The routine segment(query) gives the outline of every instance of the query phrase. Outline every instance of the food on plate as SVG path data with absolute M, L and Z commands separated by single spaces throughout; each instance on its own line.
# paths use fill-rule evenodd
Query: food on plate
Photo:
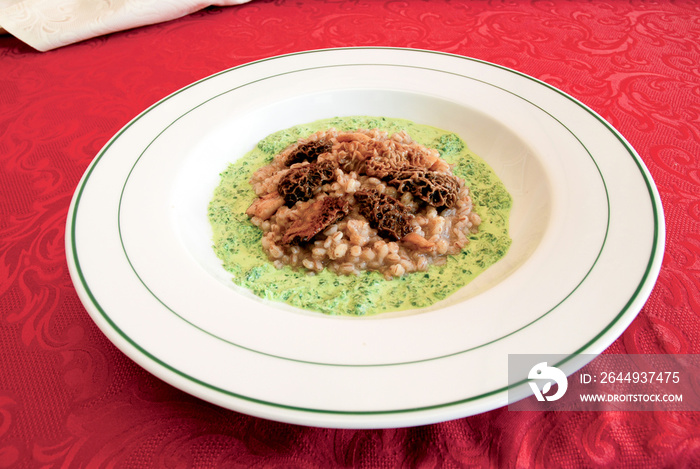
M 507 233 L 511 198 L 492 169 L 471 152 L 456 134 L 405 120 L 357 116 L 322 120 L 277 132 L 260 141 L 253 151 L 231 164 L 223 174 L 209 207 L 209 217 L 214 233 L 214 249 L 236 284 L 266 299 L 326 313 L 359 316 L 391 311 L 428 307 L 448 297 L 506 254 L 511 241 Z
M 261 244 L 270 261 L 279 269 L 286 265 L 314 273 L 327 269 L 341 275 L 356 275 L 364 271 L 378 271 L 388 280 L 418 271 L 427 272 L 431 265 L 442 265 L 448 256 L 457 254 L 469 244 L 469 234 L 477 233 L 481 218 L 472 209 L 472 200 L 465 182 L 453 174 L 450 165 L 440 157 L 439 151 L 417 143 L 404 130 L 392 134 L 378 129 L 361 129 L 342 131 L 332 128 L 318 131 L 292 144 L 274 156 L 272 162 L 255 171 L 250 181 L 257 196 L 246 212 L 263 233 Z

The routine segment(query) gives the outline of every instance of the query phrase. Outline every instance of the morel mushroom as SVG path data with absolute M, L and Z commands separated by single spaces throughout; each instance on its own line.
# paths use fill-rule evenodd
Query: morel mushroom
M 348 203 L 344 198 L 328 196 L 315 201 L 304 210 L 300 217 L 292 223 L 285 233 L 282 239 L 282 244 L 287 245 L 298 245 L 308 243 L 315 235 L 324 230 L 329 226 L 343 218 L 349 212 L 350 208 Z
M 305 201 L 314 197 L 316 190 L 326 183 L 334 180 L 335 176 L 335 165 L 331 162 L 318 162 L 290 169 L 280 180 L 278 184 L 278 192 L 284 199 L 285 203 L 288 207 L 292 207 L 297 201 Z
M 394 241 L 401 239 L 407 234 L 413 231 L 411 223 L 413 216 L 407 207 L 394 198 L 376 191 L 371 190 L 369 191 L 357 191 L 354 195 L 356 201 L 359 205 L 359 213 L 366 218 L 372 228 L 376 229 L 379 235 Z
M 457 201 L 460 189 L 460 184 L 458 179 L 454 176 L 444 173 L 429 171 L 403 171 L 394 174 L 392 179 L 388 180 L 388 184 L 396 187 L 399 193 L 403 193 L 407 192 L 427 203 L 437 208 L 451 208 Z
M 312 162 L 317 160 L 318 156 L 324 153 L 330 152 L 332 148 L 332 144 L 327 141 L 311 141 L 297 146 L 285 159 L 285 165 L 288 166 L 306 161 Z

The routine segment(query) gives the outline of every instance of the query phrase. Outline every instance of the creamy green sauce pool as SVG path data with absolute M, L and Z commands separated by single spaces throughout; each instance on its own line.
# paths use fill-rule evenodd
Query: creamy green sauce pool
M 250 152 L 230 165 L 221 175 L 221 181 L 209 206 L 208 216 L 213 230 L 213 248 L 236 284 L 267 300 L 286 303 L 293 306 L 332 315 L 364 316 L 386 312 L 428 307 L 456 292 L 505 255 L 512 242 L 508 234 L 508 223 L 512 200 L 501 181 L 488 165 L 468 149 L 467 145 L 454 133 L 400 119 L 361 116 L 326 119 L 280 131 L 265 138 Z M 353 131 L 360 128 L 385 130 L 391 134 L 404 130 L 418 143 L 438 150 L 442 158 L 454 166 L 452 171 L 470 187 L 474 210 L 483 219 L 477 233 L 469 235 L 469 243 L 460 254 L 449 257 L 443 266 L 431 266 L 427 272 L 416 272 L 387 281 L 377 272 L 364 272 L 359 275 L 341 275 L 325 270 L 315 275 L 288 267 L 277 270 L 268 259 L 261 246 L 262 231 L 252 224 L 245 212 L 256 196 L 249 183 L 252 174 L 259 168 L 271 162 L 274 156 L 289 145 L 318 131 L 332 127 L 344 131 Z

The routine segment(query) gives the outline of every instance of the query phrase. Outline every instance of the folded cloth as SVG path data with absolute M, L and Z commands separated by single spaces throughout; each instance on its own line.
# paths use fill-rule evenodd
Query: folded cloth
M 184 16 L 209 6 L 227 6 L 245 3 L 251 0 L 218 0 L 211 2 L 202 0 L 0 0 L 0 33 L 4 30 L 39 51 L 46 51 L 91 38 L 114 32 L 166 21 Z

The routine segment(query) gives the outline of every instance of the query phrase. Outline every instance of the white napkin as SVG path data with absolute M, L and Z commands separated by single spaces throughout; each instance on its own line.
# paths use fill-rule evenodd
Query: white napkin
M 113 32 L 166 21 L 185 16 L 208 6 L 226 6 L 242 4 L 251 0 L 218 0 L 214 1 L 180 0 L 0 0 L 0 32 L 4 30 L 39 51 L 46 51 L 66 45 Z

